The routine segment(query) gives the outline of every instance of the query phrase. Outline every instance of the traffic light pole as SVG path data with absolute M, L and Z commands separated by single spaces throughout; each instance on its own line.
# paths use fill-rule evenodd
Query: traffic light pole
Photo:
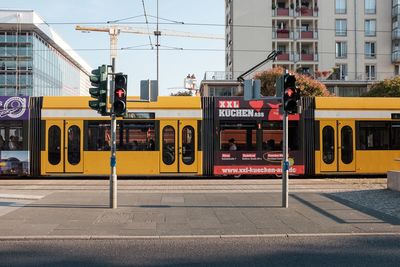
M 283 113 L 283 153 L 282 174 L 282 207 L 287 208 L 288 208 L 288 191 L 289 183 L 288 185 L 289 177 L 289 171 L 288 150 L 288 114 L 285 110 Z
M 117 208 L 117 185 L 116 162 L 116 117 L 112 104 L 111 108 L 111 152 L 110 165 L 111 169 L 110 180 L 110 208 L 114 208 L 113 209 Z M 115 91 L 114 90 L 114 74 L 111 83 L 111 89 L 110 91 L 111 103 L 115 102 L 114 101 L 114 96 L 111 92 Z M 112 73 L 115 73 L 115 58 L 112 58 Z

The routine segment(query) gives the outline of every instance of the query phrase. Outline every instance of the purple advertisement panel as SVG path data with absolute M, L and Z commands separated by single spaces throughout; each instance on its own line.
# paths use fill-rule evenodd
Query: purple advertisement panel
M 0 97 L 0 120 L 28 120 L 29 118 L 28 99 L 30 98 L 26 97 L 19 97 L 15 96 L 17 97 Z

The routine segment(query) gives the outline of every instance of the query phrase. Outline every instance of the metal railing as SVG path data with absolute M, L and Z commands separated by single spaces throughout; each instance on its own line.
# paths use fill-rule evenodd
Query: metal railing
M 204 75 L 204 80 L 233 80 L 240 75 L 241 75 L 241 72 L 235 72 L 217 71 L 206 71 Z

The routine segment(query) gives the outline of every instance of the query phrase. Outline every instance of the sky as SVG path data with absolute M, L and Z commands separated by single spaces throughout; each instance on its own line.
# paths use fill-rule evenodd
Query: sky
M 88 26 L 107 26 L 107 21 L 120 20 L 118 24 L 133 27 L 147 28 L 146 20 L 144 16 L 143 1 L 145 7 L 150 30 L 155 29 L 157 10 L 157 0 L 116 0 L 112 1 L 100 0 L 9 0 L 2 1 L 1 8 L 29 9 L 35 11 L 93 68 L 103 64 L 110 64 L 109 37 L 107 33 L 101 32 L 95 32 L 85 33 L 75 30 L 75 25 Z M 159 95 L 167 95 L 178 90 L 184 86 L 184 78 L 189 74 L 195 74 L 199 85 L 206 71 L 224 71 L 224 40 L 202 39 L 183 37 L 160 36 L 159 71 L 160 84 Z M 189 32 L 194 34 L 199 33 L 224 35 L 224 23 L 225 13 L 223 0 L 159 0 L 159 30 L 169 30 Z M 122 72 L 128 75 L 128 95 L 139 95 L 140 80 L 156 80 L 156 60 L 155 37 L 151 35 L 152 50 L 150 43 L 149 36 L 129 33 L 120 33 L 118 41 L 118 49 L 117 66 L 117 72 Z M 137 17 L 127 20 L 122 20 L 130 17 Z M 209 26 L 203 24 L 214 24 Z

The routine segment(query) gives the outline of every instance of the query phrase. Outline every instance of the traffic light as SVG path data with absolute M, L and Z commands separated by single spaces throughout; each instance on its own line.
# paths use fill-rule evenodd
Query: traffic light
M 283 97 L 283 109 L 289 114 L 294 114 L 298 113 L 298 100 L 300 100 L 300 92 L 299 88 L 296 87 L 296 79 L 294 75 L 286 74 L 284 76 Z
M 127 75 L 121 74 L 116 74 L 114 80 L 114 96 L 113 109 L 114 113 L 117 117 L 121 117 L 125 116 L 126 111 L 127 91 Z
M 103 65 L 98 67 L 98 69 L 93 70 L 90 79 L 91 85 L 94 86 L 88 90 L 92 98 L 94 98 L 97 100 L 89 100 L 89 107 L 95 110 L 103 116 L 107 115 L 107 90 L 108 80 L 107 78 L 108 74 L 108 70 L 107 65 Z

